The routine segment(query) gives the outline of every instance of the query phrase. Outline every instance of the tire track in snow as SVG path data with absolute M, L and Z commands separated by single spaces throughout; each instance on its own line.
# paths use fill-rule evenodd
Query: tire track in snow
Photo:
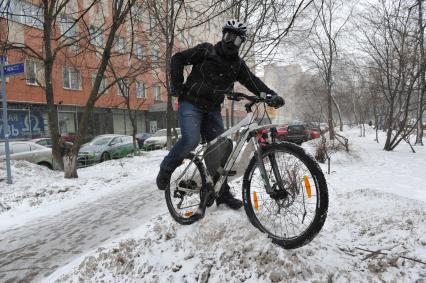
M 147 222 L 154 216 L 167 210 L 164 199 L 164 194 L 156 189 L 154 182 L 137 185 L 118 192 L 104 196 L 91 203 L 82 203 L 57 215 L 37 219 L 25 226 L 3 231 L 0 236 L 0 282 L 19 282 L 40 281 L 61 266 L 68 263 L 77 256 L 125 233 Z

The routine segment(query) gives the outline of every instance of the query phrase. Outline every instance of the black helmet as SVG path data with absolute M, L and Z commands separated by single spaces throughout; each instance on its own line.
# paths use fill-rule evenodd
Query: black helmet
M 235 19 L 232 19 L 225 21 L 225 25 L 223 27 L 222 32 L 231 31 L 229 32 L 234 32 L 241 36 L 245 37 L 247 32 L 247 28 L 246 24 Z

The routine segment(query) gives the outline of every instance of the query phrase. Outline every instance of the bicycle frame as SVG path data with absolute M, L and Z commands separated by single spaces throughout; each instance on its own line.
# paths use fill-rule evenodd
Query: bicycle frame
M 222 138 L 226 138 L 239 131 L 243 127 L 248 127 L 244 133 L 239 139 L 233 149 L 224 167 L 218 169 L 220 176 L 216 183 L 213 182 L 213 177 L 209 174 L 208 170 L 206 171 L 207 183 L 213 187 L 213 190 L 217 196 L 229 172 L 232 168 L 239 155 L 242 154 L 241 149 L 251 139 L 254 145 L 259 160 L 262 160 L 261 155 L 261 151 L 259 143 L 255 135 L 251 134 L 258 130 L 270 128 L 279 126 L 277 124 L 259 125 L 254 119 L 257 115 L 258 108 L 253 112 L 248 112 L 245 118 L 237 124 L 220 135 L 213 140 L 203 145 L 196 151 L 195 156 L 203 160 L 204 156 L 204 151 L 210 146 L 215 144 Z M 269 178 L 266 177 L 266 170 L 262 161 L 261 163 L 262 178 L 265 183 L 265 186 L 268 193 L 272 193 L 272 189 L 269 183 Z M 186 172 L 186 168 L 179 177 L 178 180 Z M 189 168 L 190 163 L 187 167 Z

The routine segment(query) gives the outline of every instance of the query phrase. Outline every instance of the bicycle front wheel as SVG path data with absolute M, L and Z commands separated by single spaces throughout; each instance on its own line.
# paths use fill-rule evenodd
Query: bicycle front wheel
M 252 224 L 263 232 L 267 233 L 273 242 L 287 249 L 297 248 L 310 242 L 320 231 L 325 221 L 328 208 L 328 193 L 326 181 L 322 172 L 316 161 L 311 157 L 300 147 L 290 143 L 286 142 L 268 145 L 262 148 L 262 157 L 270 184 L 274 191 L 274 194 L 268 194 L 265 188 L 257 156 L 253 157 L 244 175 L 243 188 L 243 200 L 245 210 Z M 280 178 L 275 175 L 279 174 Z
M 206 181 L 205 167 L 200 160 L 191 154 L 191 155 L 184 159 L 181 164 L 174 172 L 171 177 L 170 186 L 165 191 L 166 204 L 170 213 L 174 220 L 181 224 L 186 225 L 194 223 L 197 219 L 192 218 L 199 206 L 205 195 Z

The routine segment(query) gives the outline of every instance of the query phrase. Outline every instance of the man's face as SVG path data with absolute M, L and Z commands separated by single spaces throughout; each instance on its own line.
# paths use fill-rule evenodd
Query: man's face
M 223 37 L 222 39 L 226 44 L 230 44 L 232 43 L 235 47 L 239 48 L 241 45 L 245 40 L 245 38 L 241 36 L 234 32 L 230 31 L 227 31 L 223 33 Z

